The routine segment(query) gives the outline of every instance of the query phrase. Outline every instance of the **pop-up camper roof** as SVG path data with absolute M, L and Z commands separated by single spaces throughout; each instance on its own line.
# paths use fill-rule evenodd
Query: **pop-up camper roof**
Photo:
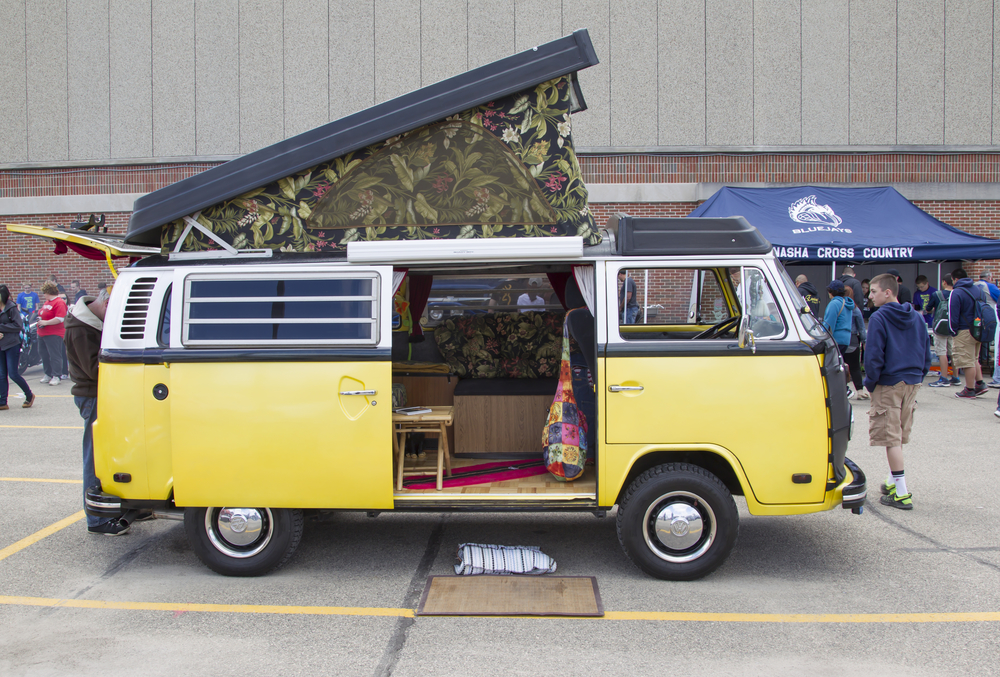
M 579 30 L 570 35 L 423 88 L 236 159 L 137 199 L 124 242 L 132 244 L 175 248 L 183 236 L 182 252 L 218 248 L 215 238 L 239 250 L 253 248 L 287 251 L 342 251 L 350 241 L 449 238 L 582 236 L 588 244 L 601 241 L 587 203 L 587 193 L 573 147 L 569 114 L 586 109 L 575 72 L 599 63 L 587 30 Z

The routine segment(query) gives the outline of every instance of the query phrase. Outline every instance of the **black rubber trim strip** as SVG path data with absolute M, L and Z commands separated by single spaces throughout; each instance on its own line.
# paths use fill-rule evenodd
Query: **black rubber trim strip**
M 171 349 L 120 350 L 114 349 L 103 350 L 100 355 L 100 363 L 125 364 L 201 363 L 210 362 L 342 362 L 391 361 L 391 349 L 343 349 L 329 348 L 297 349 L 299 348 L 275 349 L 232 348 L 234 349 L 193 349 L 189 350 Z
M 637 341 L 624 344 L 609 344 L 605 346 L 599 346 L 599 356 L 604 357 L 649 357 L 653 356 L 676 357 L 733 357 L 750 356 L 754 354 L 749 347 L 740 349 L 736 341 L 725 341 L 709 340 L 699 341 L 693 339 L 689 341 Z M 815 356 L 814 346 L 806 343 L 787 341 L 778 341 L 770 342 L 762 341 L 757 343 L 756 355 Z

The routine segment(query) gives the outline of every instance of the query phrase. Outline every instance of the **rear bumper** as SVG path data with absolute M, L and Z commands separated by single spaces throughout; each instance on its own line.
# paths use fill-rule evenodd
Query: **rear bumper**
M 140 501 L 125 499 L 103 492 L 100 485 L 89 487 L 85 495 L 85 514 L 103 519 L 117 519 L 126 523 L 134 520 L 139 514 L 152 512 L 153 517 L 164 519 L 183 519 L 183 511 L 176 508 L 171 500 Z
M 854 514 L 862 514 L 867 492 L 866 476 L 859 466 L 848 458 L 845 458 L 844 464 L 850 471 L 854 479 L 842 489 L 842 507 L 846 509 L 851 509 Z
M 87 515 L 106 519 L 111 518 L 118 518 L 123 514 L 121 498 L 103 492 L 100 485 L 96 485 L 88 488 L 85 494 L 85 510 Z

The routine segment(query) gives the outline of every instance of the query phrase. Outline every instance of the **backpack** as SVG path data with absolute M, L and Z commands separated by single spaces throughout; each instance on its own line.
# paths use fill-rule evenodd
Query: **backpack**
M 971 293 L 969 293 L 975 304 L 975 316 L 970 330 L 970 334 L 974 341 L 982 343 L 985 337 L 987 343 L 991 342 L 996 331 L 997 325 L 997 311 L 982 299 L 973 297 Z
M 948 337 L 952 337 L 956 334 L 951 330 L 948 315 L 948 301 L 944 296 L 943 291 L 937 290 L 934 295 L 938 302 L 935 311 L 932 321 L 932 330 L 938 335 Z

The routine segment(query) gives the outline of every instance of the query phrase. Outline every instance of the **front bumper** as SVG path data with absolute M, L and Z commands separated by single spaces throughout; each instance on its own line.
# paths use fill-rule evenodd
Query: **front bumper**
M 866 476 L 859 466 L 848 458 L 845 458 L 844 464 L 851 471 L 853 478 L 852 482 L 843 488 L 842 493 L 842 507 L 846 509 L 851 509 L 854 514 L 862 514 L 867 492 Z

